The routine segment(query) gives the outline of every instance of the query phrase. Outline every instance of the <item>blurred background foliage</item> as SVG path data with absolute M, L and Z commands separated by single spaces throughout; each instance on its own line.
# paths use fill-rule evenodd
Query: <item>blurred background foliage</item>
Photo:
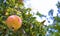
M 44 25 L 45 20 L 41 21 L 43 22 L 38 22 L 36 19 L 36 17 L 32 17 L 34 16 L 30 13 L 31 9 L 32 8 L 25 8 L 24 5 L 23 0 L 0 0 L 0 36 L 60 36 L 60 19 L 59 15 L 60 11 L 59 8 L 60 10 L 60 2 L 59 2 L 56 4 L 58 9 L 58 11 L 57 16 L 54 16 L 53 19 L 54 19 L 52 25 L 46 26 L 48 25 Z M 16 15 L 22 18 L 22 27 L 17 30 L 19 31 L 14 32 L 5 25 L 6 23 L 5 24 L 6 19 L 11 15 Z M 48 16 L 53 16 L 53 9 L 51 9 L 48 14 L 50 15 Z M 41 16 L 39 17 L 43 16 L 45 16 L 41 14 L 37 11 L 36 15 Z M 47 34 L 48 31 L 49 34 Z
M 52 15 L 53 16 L 53 22 L 52 25 L 50 25 L 48 26 L 48 32 L 50 33 L 47 36 L 60 36 L 60 2 L 58 1 L 58 3 L 56 4 L 57 8 L 59 9 L 57 10 L 57 16 L 54 16 Z M 52 13 L 51 14 L 52 14 Z

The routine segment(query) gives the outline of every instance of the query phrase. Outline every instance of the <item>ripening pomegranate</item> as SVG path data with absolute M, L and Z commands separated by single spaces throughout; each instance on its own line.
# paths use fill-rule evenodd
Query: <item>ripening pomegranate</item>
M 19 30 L 17 29 L 21 28 L 22 24 L 22 20 L 19 16 L 15 15 L 12 15 L 8 17 L 6 21 L 6 26 L 7 24 L 8 28 L 13 30 L 14 31 Z

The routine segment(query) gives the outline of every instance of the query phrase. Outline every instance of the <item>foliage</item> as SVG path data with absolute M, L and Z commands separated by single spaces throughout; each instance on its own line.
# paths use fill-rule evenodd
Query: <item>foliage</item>
M 46 30 L 46 26 L 45 28 L 44 23 L 46 21 L 38 22 L 36 19 L 36 17 L 32 17 L 34 16 L 30 13 L 31 9 L 32 8 L 25 8 L 22 0 L 5 0 L 7 1 L 3 0 L 0 0 L 0 36 L 45 36 L 47 28 Z M 6 26 L 8 25 L 4 25 L 7 23 L 5 23 L 6 19 L 11 15 L 16 15 L 22 18 L 22 27 L 18 29 L 20 30 L 14 32 L 10 29 Z
M 48 29 L 50 28 L 52 30 L 47 30 L 51 32 L 48 32 L 52 34 L 49 36 L 60 36 L 60 15 L 59 17 L 60 11 L 60 2 L 59 2 L 56 4 L 58 9 L 57 12 L 58 10 L 57 16 L 55 16 L 53 21 L 52 25 L 50 25 L 49 24 Z M 53 29 L 54 29 L 54 30 L 53 31 Z

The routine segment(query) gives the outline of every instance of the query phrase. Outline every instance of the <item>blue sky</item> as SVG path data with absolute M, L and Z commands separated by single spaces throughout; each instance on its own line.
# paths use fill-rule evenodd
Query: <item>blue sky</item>
M 53 9 L 54 11 L 53 17 L 54 16 L 56 16 L 57 12 L 57 6 L 56 5 L 58 1 L 60 1 L 60 0 L 26 0 L 25 0 L 24 4 L 25 2 L 25 7 L 28 8 L 28 7 L 32 8 L 32 11 L 31 12 L 36 14 L 37 11 L 39 11 L 39 13 L 40 13 L 47 16 L 47 18 L 49 18 L 48 14 L 49 10 Z M 42 21 L 47 19 L 45 17 L 43 17 L 42 20 L 39 16 L 35 15 L 33 16 L 37 17 L 37 20 L 41 22 Z M 48 21 L 46 21 L 45 23 L 47 26 Z M 52 20 L 48 19 L 49 20 L 52 22 L 50 24 L 53 22 Z

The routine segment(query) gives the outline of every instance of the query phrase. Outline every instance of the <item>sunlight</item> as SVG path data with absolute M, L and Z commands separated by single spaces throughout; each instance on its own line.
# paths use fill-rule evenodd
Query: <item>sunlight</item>
M 53 9 L 54 11 L 53 17 L 54 15 L 55 17 L 57 13 L 57 9 L 56 4 L 58 1 L 59 0 L 27 0 L 27 1 L 23 3 L 25 3 L 25 7 L 28 8 L 28 7 L 32 8 L 32 12 L 31 10 L 32 14 L 34 12 L 36 15 L 36 11 L 38 11 L 42 14 L 48 17 L 48 14 L 49 10 Z M 41 22 L 43 20 L 47 20 L 46 18 L 42 18 L 42 19 L 39 17 L 35 15 L 37 17 L 37 20 Z M 49 24 L 48 21 L 47 21 L 43 24 L 50 25 Z M 52 21 L 50 24 L 54 21 L 50 20 L 51 21 Z M 47 24 L 47 23 L 48 23 L 48 24 Z
M 57 0 L 31 0 L 31 3 L 32 9 L 38 9 L 39 10 L 41 14 L 47 15 L 49 10 L 52 9 L 54 9 L 56 11 L 57 8 L 56 7 Z
M 54 12 L 57 12 L 56 10 L 57 10 L 56 4 L 58 0 L 29 0 L 27 1 L 26 2 L 26 7 L 32 7 L 30 8 L 35 9 L 39 11 L 40 11 L 41 14 L 47 15 L 49 10 L 52 9 L 54 9 Z M 53 13 L 55 14 L 57 13 Z

